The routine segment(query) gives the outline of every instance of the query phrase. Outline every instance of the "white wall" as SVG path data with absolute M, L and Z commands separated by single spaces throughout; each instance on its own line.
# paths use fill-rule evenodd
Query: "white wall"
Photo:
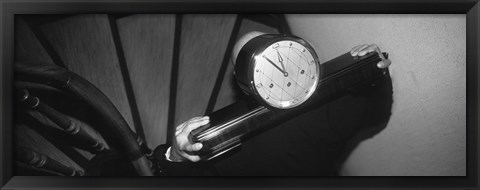
M 466 15 L 287 15 L 287 20 L 294 34 L 305 38 L 315 46 L 322 62 L 333 58 L 348 51 L 356 45 L 375 43 L 384 51 L 388 52 L 393 63 L 390 67 L 393 85 L 394 99 L 391 118 L 386 128 L 375 136 L 360 143 L 345 162 L 342 173 L 346 175 L 438 176 L 451 176 L 466 175 Z

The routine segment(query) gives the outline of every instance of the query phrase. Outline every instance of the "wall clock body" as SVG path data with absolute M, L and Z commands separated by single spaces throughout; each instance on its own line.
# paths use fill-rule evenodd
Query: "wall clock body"
M 242 141 L 247 137 L 262 128 L 273 127 L 278 124 L 318 106 L 322 105 L 351 92 L 363 90 L 388 74 L 388 69 L 376 66 L 381 61 L 387 61 L 386 56 L 378 50 L 359 57 L 352 57 L 349 52 L 343 54 L 321 65 L 313 48 L 303 39 L 293 36 L 274 34 L 264 34 L 252 38 L 242 46 L 236 58 L 234 73 L 237 82 L 241 89 L 253 99 L 254 106 L 244 102 L 238 102 L 210 114 L 210 123 L 194 130 L 190 133 L 189 138 L 192 143 L 200 142 L 204 145 L 201 150 L 197 152 L 203 160 L 209 160 L 223 154 L 236 147 L 240 146 Z

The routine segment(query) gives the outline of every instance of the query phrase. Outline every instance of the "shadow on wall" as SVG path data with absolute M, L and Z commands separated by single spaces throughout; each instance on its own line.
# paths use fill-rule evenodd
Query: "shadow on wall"
M 390 120 L 392 113 L 393 98 L 393 94 L 392 81 L 389 75 L 384 79 L 375 84 L 375 88 L 368 88 L 361 92 L 365 94 L 367 98 L 366 102 L 371 105 L 366 105 L 367 111 L 372 113 L 367 117 L 371 118 L 364 118 L 369 122 L 353 133 L 351 137 L 347 140 L 343 151 L 337 160 L 337 169 L 340 171 L 343 164 L 350 155 L 355 148 L 363 141 L 371 138 L 378 134 L 386 128 Z

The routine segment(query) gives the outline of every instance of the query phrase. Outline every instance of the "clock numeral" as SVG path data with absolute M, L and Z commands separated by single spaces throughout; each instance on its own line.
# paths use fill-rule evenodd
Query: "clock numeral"
M 292 43 L 290 41 L 289 46 L 292 46 Z
M 305 70 L 301 70 L 300 74 L 304 74 L 305 72 Z
M 292 102 L 293 104 L 294 102 L 294 104 L 298 102 L 298 99 L 294 99 Z
M 303 49 L 302 52 L 305 52 L 307 50 Z
M 278 42 L 277 44 L 276 42 L 272 47 L 273 49 L 277 49 L 279 46 Z
M 269 86 L 270 88 L 274 88 L 272 87 L 275 85 L 271 84 Z
M 288 82 L 287 85 L 287 87 L 290 87 L 291 86 L 291 82 Z
M 309 65 L 311 65 L 315 63 L 312 59 L 309 63 Z
M 308 93 L 309 92 L 308 88 L 306 91 L 305 89 L 305 93 Z
M 267 97 L 264 99 L 268 100 L 269 98 L 269 96 L 265 96 Z
M 260 83 L 256 85 L 257 88 L 261 88 L 263 86 L 262 83 Z

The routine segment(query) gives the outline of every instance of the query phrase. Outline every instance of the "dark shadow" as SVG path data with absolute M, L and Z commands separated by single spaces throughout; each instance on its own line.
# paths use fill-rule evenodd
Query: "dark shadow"
M 370 92 L 361 92 L 366 94 L 368 98 L 367 101 L 371 105 L 367 105 L 367 109 L 372 112 L 368 119 L 370 121 L 360 128 L 345 142 L 344 149 L 337 160 L 336 164 L 339 170 L 346 160 L 350 155 L 355 148 L 363 141 L 371 138 L 378 134 L 386 128 L 389 122 L 391 116 L 391 112 L 393 101 L 393 93 L 392 82 L 389 74 L 386 78 L 378 82 L 373 88 L 369 88 Z

